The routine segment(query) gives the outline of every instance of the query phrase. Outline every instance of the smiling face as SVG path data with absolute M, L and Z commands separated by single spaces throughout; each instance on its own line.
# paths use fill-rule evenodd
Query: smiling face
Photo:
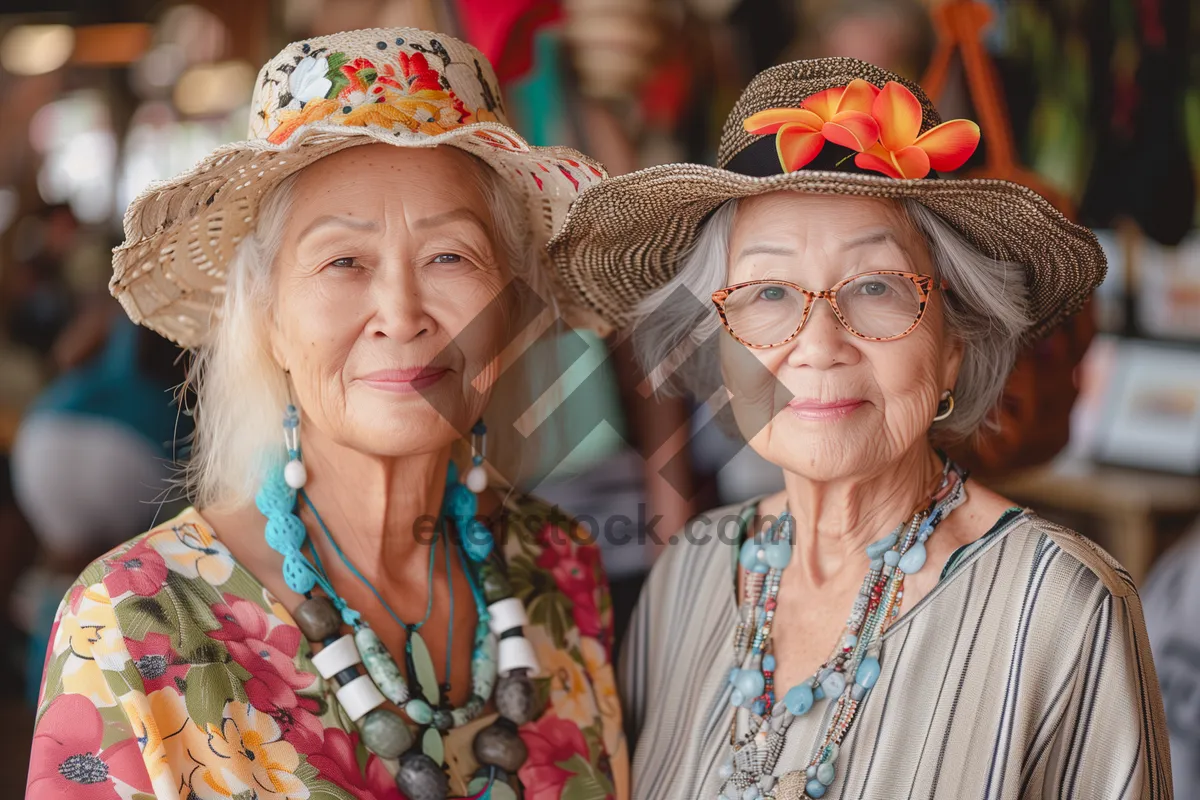
M 494 356 L 505 339 L 506 316 L 494 301 L 511 276 L 476 170 L 486 169 L 456 148 L 410 149 L 374 144 L 346 149 L 309 166 L 298 176 L 275 270 L 275 324 L 271 341 L 276 361 L 289 372 L 297 401 L 308 422 L 334 441 L 362 452 L 383 456 L 435 452 L 461 436 L 481 414 L 498 371 Z
M 953 387 L 961 357 L 961 346 L 944 331 L 941 293 L 933 290 L 920 323 L 909 335 L 888 342 L 868 341 L 853 335 L 839 322 L 828 302 L 817 298 L 799 335 L 785 344 L 765 349 L 749 349 L 727 334 L 721 337 L 721 364 L 738 423 L 758 453 L 786 470 L 818 481 L 877 474 L 924 442 L 943 391 Z M 777 192 L 740 201 L 731 229 L 727 278 L 729 285 L 760 279 L 785 280 L 817 293 L 861 273 L 888 271 L 933 275 L 929 256 L 921 236 L 895 205 L 877 199 L 814 196 L 788 192 Z M 870 279 L 853 284 L 857 295 L 839 294 L 843 314 L 854 299 L 865 309 L 879 308 L 892 285 Z M 855 323 L 860 330 L 875 320 L 884 328 L 893 325 L 894 306 L 885 304 L 880 312 L 859 311 Z M 767 288 L 762 301 L 787 302 L 789 298 L 777 289 Z M 796 325 L 803 310 L 802 300 L 796 309 Z

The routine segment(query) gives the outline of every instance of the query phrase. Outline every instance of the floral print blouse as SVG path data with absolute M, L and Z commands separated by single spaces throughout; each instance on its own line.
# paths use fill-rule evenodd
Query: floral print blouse
M 369 753 L 336 702 L 335 687 L 323 680 L 311 662 L 309 646 L 285 608 L 235 560 L 196 511 L 191 509 L 88 566 L 64 599 L 51 633 L 27 786 L 30 800 L 218 800 L 404 800 L 391 777 L 396 764 Z M 627 797 L 628 761 L 610 658 L 612 639 L 610 600 L 597 549 L 547 520 L 563 518 L 532 498 L 509 499 L 502 540 L 514 592 L 523 600 L 531 621 L 526 631 L 542 666 L 535 683 L 546 706 L 543 715 L 519 729 L 530 755 L 517 774 L 525 800 L 598 800 Z M 466 795 L 466 782 L 477 768 L 471 749 L 473 732 L 495 720 L 494 712 L 448 735 L 445 749 L 452 793 Z

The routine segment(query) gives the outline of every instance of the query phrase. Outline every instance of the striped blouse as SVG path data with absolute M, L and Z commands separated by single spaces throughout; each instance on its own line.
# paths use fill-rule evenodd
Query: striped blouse
M 1139 598 L 1128 573 L 1089 540 L 1027 512 L 1009 513 L 985 537 L 952 557 L 937 587 L 901 616 L 882 637 L 881 674 L 841 746 L 836 780 L 824 800 L 914 797 L 956 800 L 963 798 L 1171 798 L 1170 759 L 1163 709 Z M 736 542 L 717 523 L 695 527 L 659 561 L 646 585 L 622 650 L 621 676 L 627 723 L 637 742 L 632 766 L 634 799 L 717 798 L 723 783 L 717 770 L 730 756 L 732 637 L 736 622 Z M 791 725 L 775 774 L 803 768 L 828 725 L 832 703 L 823 703 Z M 710 512 L 707 519 L 728 522 L 747 511 L 733 507 Z

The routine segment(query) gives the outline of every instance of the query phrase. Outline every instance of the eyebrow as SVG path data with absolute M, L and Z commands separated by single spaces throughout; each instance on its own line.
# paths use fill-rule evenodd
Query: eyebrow
M 299 236 L 297 242 L 324 227 L 339 226 L 361 231 L 378 230 L 378 224 L 373 221 L 338 215 L 324 215 L 314 220 Z M 417 220 L 413 224 L 413 228 L 419 230 L 440 227 L 453 222 L 466 221 L 473 222 L 486 230 L 484 223 L 471 209 L 463 207 Z
M 436 214 L 413 222 L 413 229 L 428 229 L 442 226 L 454 222 L 462 221 L 473 222 L 483 229 L 487 229 L 484 223 L 476 213 L 467 207 L 462 207 L 442 213 Z

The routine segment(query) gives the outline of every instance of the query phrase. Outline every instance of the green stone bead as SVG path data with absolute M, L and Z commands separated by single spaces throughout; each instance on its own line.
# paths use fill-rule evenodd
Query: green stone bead
M 480 697 L 487 698 L 491 696 L 495 687 L 498 670 L 498 641 L 495 635 L 488 632 L 473 653 L 471 670 L 472 678 L 472 692 Z
M 444 763 L 445 759 L 444 743 L 442 735 L 437 729 L 431 727 L 426 730 L 422 738 L 422 744 L 421 749 L 432 761 L 440 766 Z
M 388 759 L 397 758 L 411 747 L 414 741 L 413 733 L 401 718 L 392 711 L 378 707 L 370 712 L 358 722 L 363 742 L 368 749 L 380 757 Z
M 419 725 L 427 725 L 432 722 L 433 712 L 429 704 L 420 698 L 412 698 L 404 705 L 404 711 L 413 721 Z
M 369 626 L 363 625 L 355 632 L 355 640 L 361 659 L 368 673 L 382 694 L 398 706 L 404 704 L 409 698 L 408 687 L 398 666 L 376 633 Z
M 314 642 L 322 642 L 337 633 L 341 626 L 342 621 L 338 612 L 329 599 L 324 597 L 312 597 L 304 601 L 298 606 L 293 614 L 294 621 L 307 640 Z
M 516 793 L 509 784 L 505 781 L 498 779 L 491 784 L 490 800 L 518 800 Z M 479 794 L 488 784 L 489 778 L 485 775 L 473 778 L 468 786 L 468 793 L 473 796 Z

